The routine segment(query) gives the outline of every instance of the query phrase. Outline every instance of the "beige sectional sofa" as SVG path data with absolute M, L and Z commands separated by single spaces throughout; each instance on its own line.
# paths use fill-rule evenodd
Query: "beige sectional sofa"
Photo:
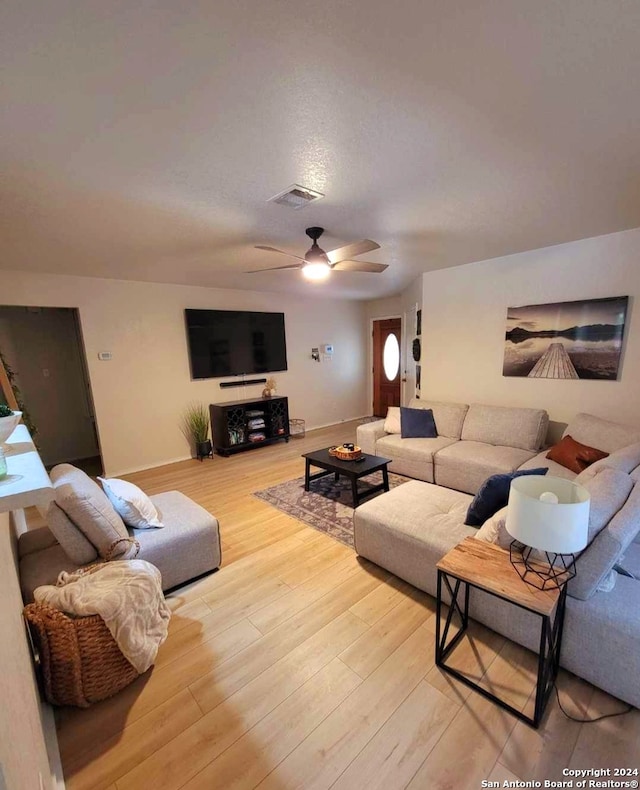
M 515 471 L 537 456 L 545 442 L 548 426 L 548 413 L 543 409 L 515 408 L 476 404 L 472 405 L 414 399 L 409 403 L 411 408 L 432 409 L 438 434 L 436 438 L 402 438 L 399 433 L 387 433 L 384 419 L 359 426 L 357 430 L 357 442 L 364 452 L 393 459 L 389 471 L 470 493 L 476 493 L 482 482 L 492 474 Z
M 640 429 L 611 422 L 591 415 L 581 414 L 571 421 L 565 432 L 583 443 L 610 452 L 610 456 L 587 468 L 579 476 L 545 458 L 543 454 L 533 455 L 523 464 L 531 468 L 547 466 L 550 474 L 575 479 L 591 491 L 590 533 L 596 536 L 577 560 L 577 577 L 569 582 L 561 665 L 617 697 L 640 708 L 640 479 Z M 455 545 L 468 536 L 478 536 L 478 530 L 463 524 L 472 496 L 457 490 L 416 480 L 398 487 L 359 506 L 354 515 L 355 547 L 358 553 L 432 595 L 436 594 L 436 563 Z M 471 601 L 470 616 L 529 649 L 537 649 L 538 631 L 535 616 L 475 589 Z M 638 578 L 629 578 L 613 570 L 617 562 Z M 436 454 L 435 475 L 438 480 L 438 463 Z M 504 518 L 504 512 L 496 514 L 495 519 Z

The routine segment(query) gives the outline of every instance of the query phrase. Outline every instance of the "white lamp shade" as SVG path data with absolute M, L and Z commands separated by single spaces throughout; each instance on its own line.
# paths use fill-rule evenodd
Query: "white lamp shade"
M 512 537 L 526 545 L 546 552 L 562 554 L 573 554 L 587 547 L 590 504 L 590 493 L 582 486 L 562 478 L 537 475 L 528 475 L 515 478 L 511 482 L 506 522 L 506 529 Z M 554 500 L 554 496 L 539 498 L 546 493 L 550 493 L 557 497 L 557 502 L 544 500 Z

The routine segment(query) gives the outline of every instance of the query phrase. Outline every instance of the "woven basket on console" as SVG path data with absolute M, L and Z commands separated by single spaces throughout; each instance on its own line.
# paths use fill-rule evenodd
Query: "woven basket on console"
M 86 707 L 96 702 L 114 695 L 138 677 L 139 673 L 123 655 L 104 622 L 100 616 L 71 617 L 46 604 L 33 603 L 25 606 L 24 613 L 37 648 L 45 697 L 52 705 Z M 89 572 L 102 563 L 84 569 Z

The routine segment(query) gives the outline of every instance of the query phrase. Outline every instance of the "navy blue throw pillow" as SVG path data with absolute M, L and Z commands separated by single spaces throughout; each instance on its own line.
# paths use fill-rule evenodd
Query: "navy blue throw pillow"
M 401 425 L 401 438 L 435 438 L 438 436 L 432 409 L 400 407 Z
M 468 508 L 465 525 L 479 528 L 490 518 L 508 503 L 509 491 L 511 482 L 514 478 L 525 475 L 546 475 L 548 467 L 517 471 L 512 473 L 498 474 L 491 476 L 484 481 Z

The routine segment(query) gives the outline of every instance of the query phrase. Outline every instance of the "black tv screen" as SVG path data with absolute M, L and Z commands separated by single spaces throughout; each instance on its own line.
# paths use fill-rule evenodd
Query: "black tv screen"
M 284 314 L 280 313 L 216 310 L 185 309 L 192 379 L 212 378 L 245 374 L 258 374 L 286 370 L 287 364 Z

